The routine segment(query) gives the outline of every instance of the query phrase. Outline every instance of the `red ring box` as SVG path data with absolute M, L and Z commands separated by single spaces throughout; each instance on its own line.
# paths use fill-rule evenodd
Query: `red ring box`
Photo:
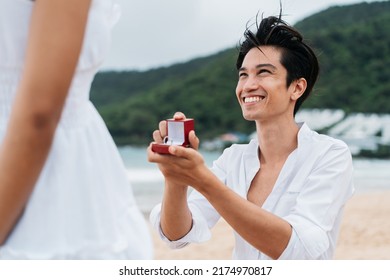
M 190 144 L 188 136 L 190 131 L 194 129 L 194 119 L 177 120 L 171 119 L 167 119 L 166 122 L 167 135 L 164 139 L 164 143 L 159 144 L 154 142 L 152 145 L 152 151 L 163 154 L 169 154 L 168 148 L 172 145 L 174 145 L 186 147 L 190 147 Z

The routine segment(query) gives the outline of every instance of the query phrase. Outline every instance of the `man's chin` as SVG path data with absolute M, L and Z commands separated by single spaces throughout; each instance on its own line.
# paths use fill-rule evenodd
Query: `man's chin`
M 256 119 L 254 115 L 253 114 L 249 114 L 243 113 L 243 118 L 247 121 L 255 121 Z

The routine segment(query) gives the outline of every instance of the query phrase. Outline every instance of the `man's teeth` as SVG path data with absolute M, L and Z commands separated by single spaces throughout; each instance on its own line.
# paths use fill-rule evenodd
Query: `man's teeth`
M 244 100 L 245 103 L 259 102 L 260 100 L 264 99 L 264 97 L 256 96 L 252 97 L 245 97 Z

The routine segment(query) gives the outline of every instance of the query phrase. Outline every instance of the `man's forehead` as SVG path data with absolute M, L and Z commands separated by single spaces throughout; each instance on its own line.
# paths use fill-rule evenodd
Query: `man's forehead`
M 244 68 L 250 65 L 252 66 L 250 67 L 257 67 L 257 65 L 264 65 L 264 66 L 268 65 L 268 66 L 276 68 L 281 66 L 280 62 L 281 50 L 277 48 L 270 46 L 262 46 L 260 47 L 252 48 L 246 55 L 244 58 L 242 66 Z

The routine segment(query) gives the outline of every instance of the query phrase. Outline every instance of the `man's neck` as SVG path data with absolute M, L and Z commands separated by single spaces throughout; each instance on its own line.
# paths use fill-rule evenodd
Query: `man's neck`
M 299 127 L 298 126 L 293 119 L 291 120 L 282 121 L 276 122 L 256 122 L 257 131 L 257 135 L 259 143 L 260 149 L 260 160 L 262 164 L 277 164 L 281 162 L 284 162 L 291 153 L 293 151 L 297 148 L 298 141 L 297 140 L 297 135 L 299 131 Z

